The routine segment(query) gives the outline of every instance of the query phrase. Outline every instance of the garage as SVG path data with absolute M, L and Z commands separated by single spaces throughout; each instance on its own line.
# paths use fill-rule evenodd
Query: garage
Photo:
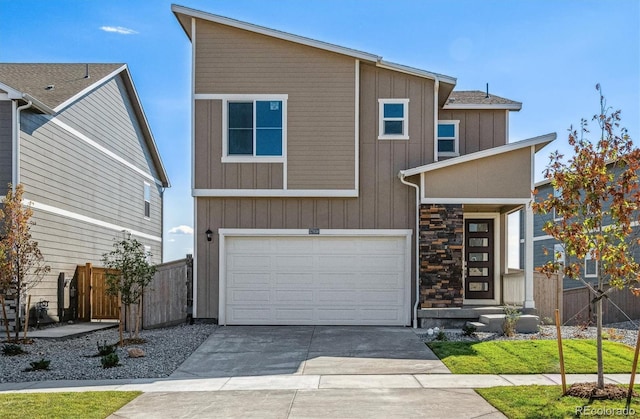
M 277 232 L 269 230 L 240 230 L 220 229 L 220 323 L 232 325 L 408 325 L 410 321 L 411 230 L 286 230 Z

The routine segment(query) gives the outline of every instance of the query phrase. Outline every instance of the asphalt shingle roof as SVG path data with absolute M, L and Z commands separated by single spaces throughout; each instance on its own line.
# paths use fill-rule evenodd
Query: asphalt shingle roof
M 468 104 L 479 105 L 521 105 L 521 103 L 519 102 L 504 98 L 491 94 L 487 96 L 486 92 L 476 90 L 471 91 L 453 91 L 447 101 L 447 105 L 464 105 Z
M 41 102 L 53 110 L 58 106 L 90 86 L 123 66 L 125 64 L 88 64 L 89 77 L 85 79 L 87 64 L 66 64 L 14 63 L 0 63 L 0 82 L 18 91 L 25 93 Z

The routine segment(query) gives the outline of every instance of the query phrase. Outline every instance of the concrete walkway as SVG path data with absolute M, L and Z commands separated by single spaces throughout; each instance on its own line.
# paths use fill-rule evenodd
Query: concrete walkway
M 104 329 L 114 328 L 118 326 L 118 322 L 77 322 L 77 323 L 61 325 L 28 331 L 27 337 L 29 338 L 57 339 L 61 340 L 81 336 L 93 332 Z M 20 335 L 22 337 L 22 331 Z

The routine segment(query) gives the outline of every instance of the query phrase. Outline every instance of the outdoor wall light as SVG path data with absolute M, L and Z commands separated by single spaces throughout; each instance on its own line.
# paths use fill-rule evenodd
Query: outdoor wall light
M 205 232 L 208 243 L 212 241 L 213 233 L 210 229 L 206 229 L 208 230 Z

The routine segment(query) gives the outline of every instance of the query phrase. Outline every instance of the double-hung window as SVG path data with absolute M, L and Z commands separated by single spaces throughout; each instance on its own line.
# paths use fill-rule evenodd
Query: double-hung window
M 144 217 L 146 218 L 150 218 L 151 208 L 151 186 L 148 182 L 144 182 L 143 192 L 144 204 Z
M 223 136 L 223 161 L 264 161 L 275 162 L 283 160 L 286 144 L 286 98 L 281 95 L 271 98 L 262 96 L 258 98 L 242 97 L 226 99 L 223 104 L 224 109 L 223 120 L 224 127 Z
M 385 140 L 409 140 L 409 120 L 408 109 L 409 99 L 379 99 L 379 132 L 378 139 Z
M 585 258 L 584 275 L 584 276 L 588 278 L 591 277 L 597 277 L 598 273 L 597 265 L 597 261 L 594 257 L 592 251 L 588 252 Z
M 439 157 L 446 157 L 459 156 L 459 120 L 438 120 L 438 129 L 437 148 Z

